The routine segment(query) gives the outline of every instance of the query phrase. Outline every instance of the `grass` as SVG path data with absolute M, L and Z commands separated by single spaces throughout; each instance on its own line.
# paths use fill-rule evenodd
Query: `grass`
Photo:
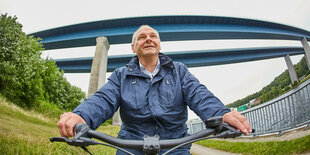
M 10 155 L 21 154 L 88 154 L 82 150 L 82 149 L 62 143 L 51 143 L 48 138 L 59 136 L 57 125 L 57 118 L 51 117 L 47 117 L 33 111 L 26 111 L 8 102 L 2 97 L 0 95 L 0 154 L 6 154 Z M 212 140 L 206 140 L 197 142 L 198 144 L 213 148 L 230 152 L 245 154 L 298 154 L 308 152 L 310 151 L 310 135 L 297 139 L 288 141 L 254 142 L 232 142 Z M 102 154 L 106 155 L 115 154 L 116 150 L 112 148 L 104 146 L 89 146 L 88 149 L 94 154 Z M 98 131 L 106 133 L 115 137 L 120 128 L 115 126 L 101 126 Z
M 288 141 L 280 141 L 258 142 L 229 142 L 225 141 L 209 140 L 205 140 L 197 142 L 196 143 L 204 146 L 229 152 L 239 153 L 244 154 L 250 154 L 271 155 L 296 154 L 305 153 L 310 151 L 310 135 L 304 137 Z
M 50 137 L 54 137 L 59 136 L 58 129 L 56 123 L 55 118 L 47 118 L 39 114 L 32 111 L 26 111 L 14 105 L 9 103 L 0 96 L 0 154 L 7 154 L 11 155 L 20 154 L 88 154 L 82 150 L 82 149 L 62 143 L 51 143 L 49 140 Z M 89 149 L 92 153 L 97 154 L 115 154 L 116 150 L 115 149 L 103 146 L 90 146 Z M 117 136 L 116 135 L 120 128 L 115 126 L 107 126 L 101 127 L 98 130 L 113 136 Z
M 310 74 L 308 75 L 303 79 L 298 83 L 300 84 L 304 82 L 310 78 Z

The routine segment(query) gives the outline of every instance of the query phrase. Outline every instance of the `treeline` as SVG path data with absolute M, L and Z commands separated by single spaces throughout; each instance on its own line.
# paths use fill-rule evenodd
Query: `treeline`
M 289 75 L 288 70 L 282 73 L 282 74 L 275 78 L 273 82 L 266 86 L 260 91 L 250 95 L 242 99 L 236 101 L 230 104 L 226 105 L 228 108 L 237 107 L 249 103 L 252 99 L 259 98 L 261 102 L 262 103 L 266 102 L 288 91 L 292 88 L 298 84 L 298 83 L 291 84 L 291 81 Z M 299 78 L 306 76 L 310 74 L 305 58 L 303 57 L 300 62 L 295 65 L 294 66 L 295 69 L 298 77 Z
M 13 17 L 3 14 L 0 19 L 0 94 L 21 107 L 25 108 L 42 110 L 42 112 L 48 112 L 56 109 L 70 111 L 78 105 L 86 96 L 84 92 L 82 92 L 80 88 L 70 85 L 64 76 L 64 72 L 59 70 L 54 61 L 48 59 L 41 59 L 41 53 L 44 49 L 42 44 L 40 42 L 41 38 L 35 38 L 32 36 L 27 36 L 22 30 L 22 25 L 17 22 L 17 17 Z

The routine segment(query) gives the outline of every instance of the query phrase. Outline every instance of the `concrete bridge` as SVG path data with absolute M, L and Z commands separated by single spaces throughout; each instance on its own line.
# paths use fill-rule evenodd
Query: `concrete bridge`
M 89 97 L 98 90 L 105 82 L 105 78 L 106 71 L 112 71 L 116 68 L 122 66 L 127 63 L 132 55 L 112 56 L 108 57 L 108 51 L 111 44 L 118 44 L 131 43 L 131 37 L 134 31 L 142 24 L 147 24 L 155 28 L 159 33 L 162 41 L 204 40 L 235 39 L 261 39 L 284 40 L 294 40 L 301 41 L 301 47 L 264 47 L 236 49 L 211 50 L 205 49 L 197 51 L 183 51 L 167 53 L 174 61 L 180 61 L 191 67 L 205 66 L 257 60 L 280 57 L 284 57 L 287 64 L 292 83 L 298 79 L 289 55 L 305 54 L 309 69 L 310 69 L 310 48 L 307 40 L 310 40 L 310 32 L 302 29 L 286 25 L 263 21 L 247 19 L 224 17 L 202 16 L 151 16 L 147 17 L 140 17 L 116 19 L 91 22 L 61 27 L 30 34 L 42 38 L 42 42 L 46 50 L 76 47 L 91 46 L 96 45 L 96 51 L 93 58 L 80 58 L 56 60 L 57 65 L 66 72 L 91 72 L 90 82 L 88 92 Z

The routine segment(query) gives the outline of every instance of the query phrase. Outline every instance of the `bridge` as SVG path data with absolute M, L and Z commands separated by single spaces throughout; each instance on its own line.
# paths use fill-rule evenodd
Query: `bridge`
M 96 38 L 99 36 L 104 36 L 108 38 L 109 44 L 118 44 L 131 43 L 131 38 L 134 31 L 141 25 L 146 24 L 150 25 L 158 31 L 160 35 L 161 41 L 175 41 L 190 40 L 239 39 L 267 39 L 290 40 L 297 40 L 301 41 L 304 38 L 308 40 L 310 39 L 310 32 L 290 26 L 274 23 L 256 20 L 238 18 L 206 16 L 152 16 L 148 17 L 141 17 L 117 19 L 98 21 L 66 26 L 29 34 L 38 37 L 44 38 L 42 42 L 46 50 L 74 47 L 92 46 L 96 46 Z
M 108 56 L 108 49 L 111 44 L 118 44 L 131 43 L 131 38 L 133 33 L 140 25 L 147 24 L 159 31 L 161 41 L 205 40 L 242 39 L 260 39 L 283 40 L 290 40 L 301 41 L 302 46 L 298 47 L 261 47 L 253 48 L 231 49 L 212 50 L 204 49 L 196 51 L 188 51 L 166 52 L 174 61 L 179 61 L 185 63 L 188 67 L 193 67 L 224 64 L 273 58 L 280 57 L 284 57 L 287 64 L 292 83 L 298 79 L 289 55 L 293 55 L 304 54 L 310 69 L 310 48 L 307 40 L 310 40 L 310 32 L 299 28 L 281 24 L 263 21 L 248 19 L 225 17 L 203 16 L 151 16 L 147 17 L 140 17 L 116 19 L 97 21 L 66 26 L 29 34 L 42 38 L 42 42 L 46 50 L 66 48 L 90 46 L 97 46 L 94 58 L 76 58 L 55 60 L 58 66 L 66 72 L 91 72 L 88 95 L 92 95 L 100 87 L 105 83 L 105 71 L 112 71 L 116 68 L 125 65 L 133 55 Z
M 177 61 L 184 63 L 188 67 L 195 67 L 216 65 L 227 64 L 242 62 L 252 61 L 266 59 L 271 58 L 284 57 L 288 55 L 292 56 L 296 55 L 305 54 L 303 47 L 260 47 L 256 48 L 248 48 L 230 49 L 208 50 L 185 51 L 171 52 L 164 53 L 169 56 L 172 60 Z M 91 71 L 91 67 L 93 59 L 93 57 L 86 57 L 82 58 L 55 59 L 57 65 L 63 70 L 67 73 L 88 73 Z M 118 68 L 127 64 L 134 55 L 135 54 L 126 54 L 128 55 L 108 56 L 108 60 L 107 71 L 110 72 L 114 71 L 114 69 Z
M 212 50 L 204 49 L 197 51 L 180 51 L 171 53 L 167 53 L 173 60 L 182 62 L 189 67 L 195 67 L 212 65 L 227 64 L 231 63 L 249 61 L 280 57 L 284 57 L 288 55 L 295 55 L 309 53 L 309 46 L 307 42 L 310 38 L 310 32 L 305 30 L 286 25 L 256 20 L 238 18 L 206 16 L 152 16 L 148 17 L 141 17 L 117 19 L 98 21 L 66 26 L 29 34 L 34 36 L 43 38 L 42 42 L 46 50 L 54 49 L 89 46 L 96 46 L 96 37 L 103 36 L 107 38 L 106 49 L 108 50 L 110 44 L 116 44 L 131 43 L 131 37 L 133 33 L 140 25 L 145 24 L 150 25 L 160 32 L 161 41 L 201 40 L 230 39 L 261 39 L 294 40 L 302 41 L 303 47 L 276 47 L 234 49 Z M 85 58 L 63 59 L 55 60 L 57 65 L 67 73 L 90 72 L 93 58 Z M 117 68 L 126 64 L 133 55 L 123 55 L 119 56 L 112 56 L 108 57 L 107 71 L 112 71 Z M 290 68 L 293 81 L 297 80 L 293 70 Z M 309 54 L 305 54 L 310 63 Z

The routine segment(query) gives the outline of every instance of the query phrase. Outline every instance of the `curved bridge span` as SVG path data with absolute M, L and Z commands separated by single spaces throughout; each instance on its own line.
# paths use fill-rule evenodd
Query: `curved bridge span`
M 250 61 L 261 60 L 265 59 L 272 58 L 284 57 L 288 55 L 292 56 L 296 55 L 305 54 L 303 47 L 264 47 L 260 48 L 247 48 L 233 49 L 211 50 L 183 51 L 175 52 L 170 52 L 164 53 L 169 56 L 172 60 L 177 61 L 184 63 L 188 67 L 195 67 L 216 65 L 227 64 Z M 85 57 L 83 58 L 57 59 L 55 60 L 57 65 L 63 70 L 67 73 L 90 73 L 92 64 L 93 57 Z M 127 64 L 134 55 L 135 54 L 127 54 L 129 55 L 109 56 L 108 55 L 107 71 L 111 72 L 118 68 Z
M 155 28 L 159 33 L 162 41 L 172 41 L 195 40 L 236 39 L 267 39 L 290 40 L 298 40 L 300 41 L 305 38 L 310 41 L 310 32 L 294 27 L 286 25 L 263 21 L 249 19 L 226 17 L 204 16 L 151 16 L 147 17 L 140 17 L 116 19 L 97 21 L 66 26 L 29 34 L 34 36 L 43 38 L 42 42 L 46 50 L 75 47 L 92 46 L 96 46 L 96 38 L 100 36 L 106 36 L 110 44 L 116 44 L 131 43 L 131 38 L 133 33 L 140 25 L 147 24 Z

